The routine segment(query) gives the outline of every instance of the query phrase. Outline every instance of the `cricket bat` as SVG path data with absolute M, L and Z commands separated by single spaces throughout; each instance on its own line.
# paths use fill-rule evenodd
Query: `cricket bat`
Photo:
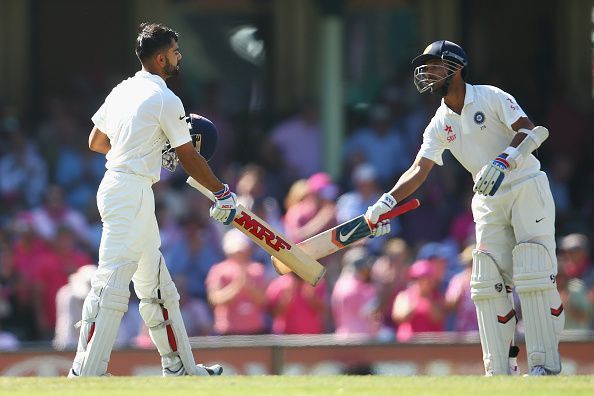
M 272 256 L 284 263 L 288 268 L 311 285 L 315 286 L 327 271 L 320 263 L 308 255 L 299 247 L 264 221 L 242 205 L 240 203 L 237 207 L 237 212 L 235 218 L 230 224 L 242 232 Z M 214 202 L 215 198 L 211 191 L 210 191 L 190 176 L 186 182 Z
M 325 257 L 342 249 L 351 244 L 371 235 L 372 227 L 367 221 L 363 214 L 331 229 L 322 232 L 313 236 L 308 239 L 297 244 L 306 254 L 316 260 Z M 401 205 L 397 206 L 390 211 L 380 216 L 378 222 L 396 217 L 419 207 L 421 202 L 417 199 L 413 199 Z M 277 257 L 271 257 L 273 265 L 276 271 L 281 275 L 291 272 L 291 268 L 285 263 Z

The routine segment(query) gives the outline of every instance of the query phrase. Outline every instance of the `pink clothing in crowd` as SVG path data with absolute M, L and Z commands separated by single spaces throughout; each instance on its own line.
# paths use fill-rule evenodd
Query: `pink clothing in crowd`
M 455 312 L 456 318 L 454 329 L 456 331 L 473 331 L 478 330 L 478 326 L 475 306 L 473 301 L 471 300 L 470 285 L 471 271 L 464 271 L 453 276 L 448 285 L 445 296 L 446 302 L 454 302 L 459 301 Z
M 214 306 L 214 330 L 220 334 L 254 334 L 262 332 L 265 328 L 265 320 L 266 308 L 265 304 L 257 304 L 244 286 L 230 301 Z M 240 277 L 244 276 L 242 272 L 246 271 L 247 278 L 245 282 L 264 291 L 266 287 L 265 267 L 260 263 L 254 262 L 247 264 L 247 268 L 243 269 L 240 264 L 230 259 L 228 259 L 212 266 L 206 279 L 207 290 L 215 289 L 219 290 L 235 282 L 241 281 Z
M 432 297 L 421 296 L 418 284 L 414 284 L 400 293 L 395 300 L 395 304 L 407 304 L 412 310 L 411 315 L 404 321 L 400 323 L 397 329 L 397 341 L 402 342 L 409 341 L 415 333 L 424 332 L 438 332 L 444 330 L 444 319 L 435 320 L 431 316 L 432 305 L 439 304 L 441 297 L 436 291 Z
M 373 284 L 362 281 L 351 274 L 340 276 L 334 287 L 331 298 L 331 304 L 336 330 L 336 334 L 341 335 L 366 334 L 364 335 L 374 336 L 378 329 L 378 323 L 374 316 L 378 307 L 377 290 Z
M 80 266 L 86 265 L 92 262 L 91 257 L 84 253 L 77 251 L 73 251 L 63 255 L 50 251 L 41 261 L 34 278 L 42 291 L 41 295 L 42 299 L 42 305 L 48 329 L 54 329 L 56 322 L 56 296 L 60 288 L 68 283 L 68 279 L 69 275 L 76 272 Z
M 319 334 L 324 332 L 324 315 L 327 289 L 324 280 L 320 281 L 315 288 L 292 275 L 286 275 L 281 277 L 278 277 L 271 282 L 266 293 L 268 304 L 273 314 L 272 332 L 276 334 Z
M 49 251 L 47 244 L 41 239 L 36 237 L 26 243 L 21 240 L 17 241 L 13 246 L 13 261 L 15 270 L 20 274 L 26 283 L 30 283 L 40 263 Z

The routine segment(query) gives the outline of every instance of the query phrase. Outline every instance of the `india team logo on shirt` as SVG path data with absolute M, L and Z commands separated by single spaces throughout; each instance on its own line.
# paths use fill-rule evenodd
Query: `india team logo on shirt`
M 479 111 L 477 111 L 474 115 L 474 117 L 473 117 L 476 124 L 480 125 L 484 123 L 485 121 L 485 115 L 483 112 Z

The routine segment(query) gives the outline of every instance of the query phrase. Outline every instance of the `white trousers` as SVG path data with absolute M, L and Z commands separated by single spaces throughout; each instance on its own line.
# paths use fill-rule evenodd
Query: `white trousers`
M 553 258 L 555 258 L 555 208 L 547 177 L 544 172 L 540 172 L 532 177 L 498 190 L 494 196 L 486 196 L 475 194 L 472 201 L 472 210 L 476 227 L 477 249 L 486 252 L 493 257 L 495 261 L 500 268 L 503 279 L 507 285 L 513 285 L 513 264 L 512 251 L 518 243 L 527 242 L 536 242 L 545 246 Z M 556 259 L 554 265 L 556 274 L 557 264 Z
M 154 198 L 150 180 L 139 176 L 107 171 L 101 183 L 97 193 L 97 203 L 103 224 L 103 229 L 99 252 L 99 268 L 114 270 L 123 263 L 135 262 L 139 265 L 134 277 L 156 273 L 159 266 L 158 251 L 161 243 L 155 213 Z M 147 259 L 151 257 L 157 257 L 156 261 Z

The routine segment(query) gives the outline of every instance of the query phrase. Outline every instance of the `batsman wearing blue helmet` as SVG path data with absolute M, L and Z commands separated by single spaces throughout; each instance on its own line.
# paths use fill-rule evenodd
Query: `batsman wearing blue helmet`
M 128 308 L 130 280 L 134 283 L 135 292 L 140 299 L 140 313 L 160 354 L 164 376 L 197 375 L 221 375 L 221 365 L 206 366 L 195 363 L 179 307 L 179 295 L 159 249 L 161 241 L 155 214 L 154 199 L 151 186 L 159 180 L 161 165 L 173 171 L 180 162 L 188 174 L 215 194 L 216 200 L 210 210 L 210 216 L 226 225 L 233 219 L 236 209 L 236 196 L 214 175 L 207 162 L 214 152 L 216 145 L 216 128 L 209 120 L 193 114 L 187 117 L 181 101 L 167 86 L 165 81 L 179 73 L 181 57 L 176 32 L 161 24 L 141 24 L 136 44 L 136 53 L 142 65 L 142 69 L 115 87 L 92 118 L 94 125 L 89 137 L 89 149 L 107 155 L 106 171 L 97 193 L 97 203 L 103 224 L 98 266 L 91 282 L 91 289 L 84 303 L 77 351 L 69 377 L 106 375 L 109 359 L 122 317 Z
M 498 88 L 486 85 L 472 85 L 465 82 L 468 65 L 467 55 L 460 46 L 447 40 L 440 40 L 430 44 L 413 62 L 415 84 L 419 92 L 431 92 L 442 97 L 441 105 L 424 132 L 422 145 L 413 164 L 399 179 L 393 188 L 367 209 L 366 216 L 371 224 L 420 187 L 435 164 L 442 165 L 442 153 L 447 149 L 469 171 L 474 181 L 472 208 L 476 229 L 477 246 L 473 253 L 473 266 L 471 282 L 471 295 L 476 306 L 485 371 L 489 375 L 517 373 L 516 357 L 518 349 L 513 342 L 516 323 L 515 311 L 509 296 L 514 285 L 520 299 L 524 323 L 529 375 L 559 374 L 561 366 L 558 344 L 564 324 L 563 306 L 555 283 L 557 271 L 554 234 L 555 208 L 547 177 L 540 169 L 540 163 L 532 153 L 545 141 L 549 133 L 545 127 L 535 126 L 512 96 Z M 389 232 L 389 225 L 381 230 Z

